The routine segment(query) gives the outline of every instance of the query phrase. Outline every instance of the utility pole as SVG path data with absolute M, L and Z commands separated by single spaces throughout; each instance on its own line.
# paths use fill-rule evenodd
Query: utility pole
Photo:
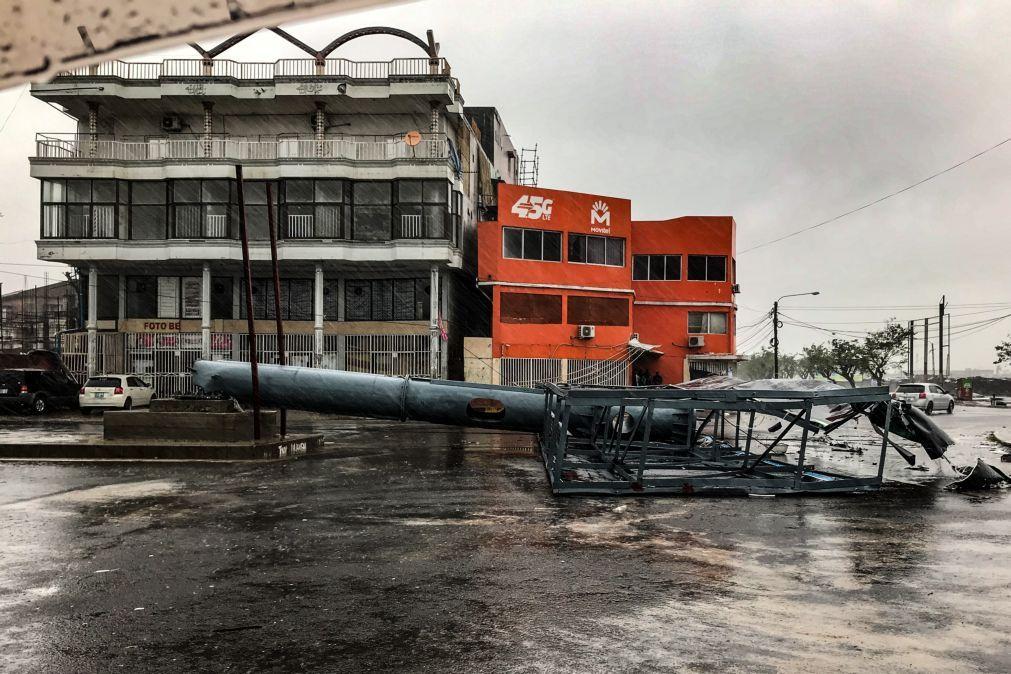
M 928 362 L 929 340 L 929 319 L 924 317 L 923 354 L 923 377 L 924 381 L 928 381 Z
M 908 353 L 907 358 L 908 362 L 907 371 L 909 379 L 913 379 L 914 363 L 914 343 L 915 323 L 911 319 L 908 323 Z
M 773 307 L 773 341 L 772 339 L 774 354 L 774 372 L 773 379 L 779 379 L 779 351 L 778 328 L 779 319 L 778 318 L 778 300 L 775 300 Z
M 938 341 L 938 359 L 939 383 L 943 383 L 945 375 L 944 370 L 945 357 L 944 326 L 944 318 L 946 306 L 946 299 L 943 294 L 939 304 Z

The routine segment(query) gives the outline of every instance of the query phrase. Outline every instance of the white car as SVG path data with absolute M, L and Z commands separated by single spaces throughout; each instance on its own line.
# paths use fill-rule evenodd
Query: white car
M 128 410 L 134 407 L 144 407 L 149 405 L 154 395 L 154 388 L 136 375 L 128 375 L 112 374 L 90 377 L 79 391 L 79 405 L 82 412 L 88 414 L 95 409 L 121 409 Z
M 954 412 L 955 402 L 953 396 L 936 384 L 928 383 L 909 383 L 899 385 L 896 392 L 891 395 L 893 399 L 910 404 L 925 411 L 928 415 L 934 412 L 943 410 L 950 414 Z

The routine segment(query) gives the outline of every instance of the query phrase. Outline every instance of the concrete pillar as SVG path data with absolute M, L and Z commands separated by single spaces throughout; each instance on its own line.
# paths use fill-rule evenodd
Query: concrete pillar
M 317 100 L 314 121 L 314 129 L 316 141 L 316 149 L 315 147 L 316 156 L 320 158 L 324 156 L 324 144 L 326 128 L 326 114 L 325 103 Z
M 122 321 L 126 319 L 127 285 L 125 274 L 118 274 L 118 320 Z M 117 324 L 117 330 L 122 328 Z
M 89 135 L 88 148 L 88 157 L 95 157 L 97 153 L 98 129 L 98 103 L 89 100 L 88 105 L 88 131 Z
M 201 351 L 203 359 L 208 360 L 211 358 L 211 285 L 212 281 L 210 267 L 209 263 L 204 263 L 202 270 L 201 297 Z
M 441 298 L 441 322 L 439 339 L 441 343 L 440 356 L 440 369 L 442 377 L 448 377 L 449 337 L 450 322 L 452 318 L 450 314 L 451 298 L 451 290 L 452 284 L 448 272 L 442 279 L 440 284 Z M 446 339 L 444 340 L 441 333 L 444 329 L 446 333 Z
M 430 104 L 430 142 L 426 143 L 429 151 L 429 155 L 433 158 L 437 158 L 441 155 L 440 144 L 438 135 L 440 131 L 440 119 L 441 103 L 433 100 Z
M 315 268 L 314 287 L 314 367 L 320 367 L 322 363 L 322 358 L 324 347 L 324 299 L 323 295 L 324 277 L 322 264 L 316 264 Z
M 214 104 L 212 101 L 203 101 L 203 151 L 205 157 L 212 157 L 213 141 L 212 137 L 213 129 L 213 121 L 212 112 Z
M 432 265 L 430 271 L 430 324 L 429 328 L 430 338 L 430 377 L 435 378 L 440 378 L 441 361 L 439 352 L 440 338 L 439 318 L 440 314 L 440 273 L 438 265 Z
M 97 269 L 93 266 L 89 268 L 88 279 L 87 321 L 86 325 L 88 350 L 87 357 L 87 369 L 89 377 L 97 374 L 98 356 L 97 323 L 97 308 L 98 274 Z
M 232 320 L 239 320 L 241 317 L 241 310 L 240 308 L 242 300 L 241 289 L 241 285 L 244 281 L 244 277 L 237 275 L 233 275 L 232 294 L 233 294 L 232 303 Z

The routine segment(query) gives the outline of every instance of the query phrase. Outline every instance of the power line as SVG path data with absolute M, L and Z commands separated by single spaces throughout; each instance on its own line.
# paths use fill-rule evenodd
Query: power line
M 21 90 L 14 102 L 8 114 L 0 126 L 0 135 L 3 132 L 7 124 L 12 117 L 18 105 L 25 93 L 29 89 L 29 85 L 25 85 Z
M 960 167 L 1010 142 L 1011 138 L 1006 138 L 998 143 L 963 160 L 916 182 L 905 187 L 826 220 L 800 229 L 740 251 L 738 255 L 753 251 L 827 225 L 908 191 Z

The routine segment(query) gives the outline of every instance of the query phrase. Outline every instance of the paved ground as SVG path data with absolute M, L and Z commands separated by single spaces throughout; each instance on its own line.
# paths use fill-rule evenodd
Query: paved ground
M 893 453 L 886 474 L 894 480 L 879 494 L 843 497 L 765 498 L 560 499 L 550 496 L 530 437 L 427 426 L 303 417 L 298 430 L 321 429 L 342 448 L 335 457 L 284 464 L 0 464 L 0 669 L 19 672 L 190 671 L 559 671 L 1008 671 L 1011 667 L 1011 490 L 971 496 L 942 491 L 949 476 L 907 470 Z M 996 460 L 996 446 L 984 438 L 994 428 L 1011 425 L 1010 411 L 960 408 L 954 417 L 936 417 L 961 443 L 952 453 L 958 463 L 978 455 Z M 0 439 L 26 433 L 95 433 L 98 426 L 65 420 L 4 420 Z M 819 447 L 816 461 L 873 470 L 873 454 L 851 455 Z M 867 431 L 858 427 L 843 434 L 858 444 Z

